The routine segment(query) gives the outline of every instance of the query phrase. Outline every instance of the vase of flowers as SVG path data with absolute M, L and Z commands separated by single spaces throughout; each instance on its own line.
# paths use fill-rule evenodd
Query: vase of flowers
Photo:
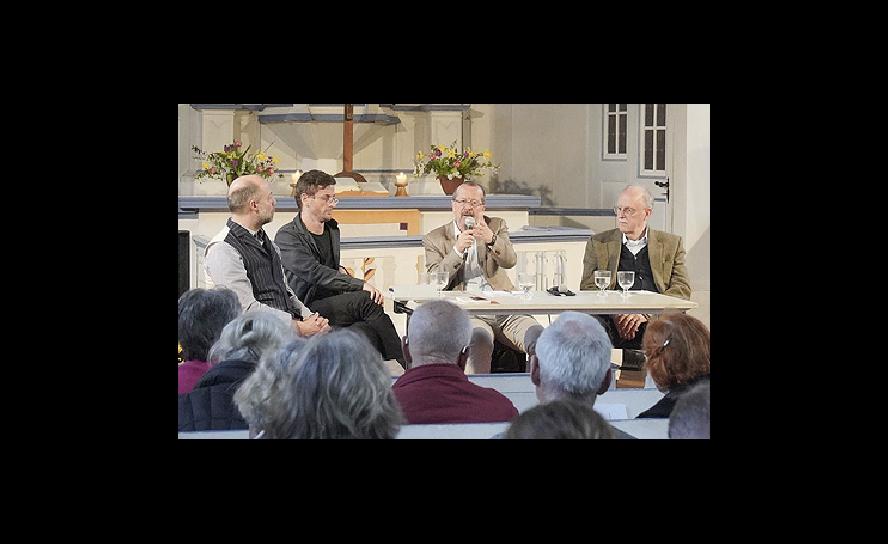
M 416 158 L 414 176 L 435 173 L 446 195 L 452 195 L 458 186 L 470 177 L 478 175 L 485 169 L 491 169 L 495 173 L 501 165 L 492 163 L 491 159 L 492 155 L 489 150 L 479 154 L 466 147 L 461 153 L 456 147 L 456 142 L 452 142 L 451 146 L 437 145 L 431 145 L 428 155 L 418 152 Z
M 267 179 L 273 175 L 278 161 L 274 157 L 267 155 L 264 150 L 253 154 L 249 154 L 250 145 L 245 149 L 241 150 L 242 145 L 241 141 L 236 139 L 232 144 L 224 146 L 223 152 L 217 152 L 208 154 L 195 146 L 191 146 L 194 153 L 194 158 L 201 161 L 201 167 L 197 172 L 195 179 L 200 180 L 207 178 L 219 179 L 225 181 L 228 186 L 238 177 L 244 175 L 255 174 Z

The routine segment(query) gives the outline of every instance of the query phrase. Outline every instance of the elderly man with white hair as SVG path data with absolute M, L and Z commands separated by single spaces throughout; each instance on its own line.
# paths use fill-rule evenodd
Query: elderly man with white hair
M 593 235 L 587 243 L 585 250 L 583 274 L 580 283 L 580 290 L 596 289 L 593 273 L 597 270 L 607 270 L 611 272 L 611 282 L 607 289 L 616 289 L 617 271 L 634 271 L 634 282 L 629 290 L 645 290 L 689 300 L 691 295 L 688 273 L 685 262 L 686 254 L 680 236 L 652 229 L 647 222 L 653 211 L 653 197 L 647 188 L 636 185 L 628 185 L 623 189 L 614 208 L 617 220 L 617 228 Z M 614 346 L 626 350 L 641 350 L 640 344 L 647 322 L 652 317 L 648 314 L 618 314 L 599 316 Z M 637 351 L 624 351 L 623 365 L 643 363 L 643 356 Z
M 413 424 L 507 422 L 519 414 L 509 399 L 494 389 L 481 387 L 468 380 L 464 370 L 469 355 L 472 327 L 466 311 L 447 301 L 431 301 L 423 304 L 412 313 L 408 326 L 408 334 L 402 341 L 403 352 L 409 368 L 393 385 L 392 389 L 408 422 Z
M 606 332 L 598 320 L 588 315 L 576 312 L 564 312 L 541 334 L 537 342 L 535 355 L 530 357 L 530 375 L 540 402 L 545 403 L 565 399 L 593 406 L 598 395 L 607 391 L 611 382 L 611 368 L 610 357 L 612 345 Z M 615 438 L 633 438 L 620 430 L 612 427 L 611 431 Z

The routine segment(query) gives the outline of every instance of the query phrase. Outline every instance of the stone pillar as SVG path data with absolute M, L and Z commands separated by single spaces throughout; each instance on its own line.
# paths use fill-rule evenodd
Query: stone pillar
M 462 132 L 463 124 L 463 112 L 459 111 L 433 111 L 429 113 L 430 119 L 431 143 L 449 146 L 455 141 L 457 148 L 462 149 L 463 145 L 463 136 Z
M 235 126 L 235 110 L 214 110 L 201 110 L 201 142 L 198 146 L 208 153 L 221 152 L 225 145 L 231 144 L 236 137 L 240 137 L 240 120 Z

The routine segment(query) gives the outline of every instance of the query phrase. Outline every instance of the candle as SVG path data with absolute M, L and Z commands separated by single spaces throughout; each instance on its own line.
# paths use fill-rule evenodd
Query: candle
M 396 185 L 402 185 L 400 186 L 406 185 L 406 181 L 407 177 L 405 173 L 400 173 L 396 175 L 396 181 L 397 179 Z

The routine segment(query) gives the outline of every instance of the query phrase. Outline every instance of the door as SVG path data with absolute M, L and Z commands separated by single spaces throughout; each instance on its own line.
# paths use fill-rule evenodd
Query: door
M 654 198 L 653 211 L 649 223 L 653 229 L 673 232 L 672 216 L 673 208 L 669 185 L 672 176 L 673 160 L 673 106 L 665 104 L 638 104 L 638 152 L 636 156 L 638 177 L 636 183 L 647 188 Z

